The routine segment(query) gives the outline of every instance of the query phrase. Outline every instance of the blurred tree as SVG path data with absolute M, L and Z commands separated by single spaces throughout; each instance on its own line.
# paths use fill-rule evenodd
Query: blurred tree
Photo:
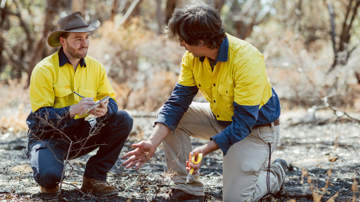
M 113 21 L 114 21 L 116 15 L 118 11 L 119 3 L 119 1 L 118 0 L 114 0 L 112 6 L 110 20 Z
M 266 5 L 259 0 L 233 0 L 228 2 L 230 4 L 230 8 L 225 17 L 225 28 L 230 32 L 231 32 L 241 39 L 244 39 L 250 36 L 253 30 L 254 26 L 258 25 L 266 20 L 269 13 L 268 9 L 263 6 Z M 217 3 L 221 6 L 221 2 Z
M 125 14 L 124 14 L 120 24 L 127 24 L 131 18 L 138 16 L 141 14 L 141 9 L 140 5 L 142 1 L 143 0 L 134 0 L 130 1 L 127 1 L 125 8 Z
M 161 34 L 163 32 L 164 18 L 164 13 L 162 9 L 162 0 L 156 0 L 156 18 L 158 26 L 158 34 Z
M 58 12 L 58 8 L 60 7 L 59 1 L 55 0 L 47 0 L 45 12 L 43 28 L 42 35 L 38 41 L 37 42 L 35 48 L 36 51 L 34 51 L 28 65 L 27 72 L 28 77 L 27 80 L 27 88 L 30 83 L 30 79 L 31 73 L 35 65 L 42 59 L 43 55 L 46 55 L 46 50 L 45 50 L 47 42 L 46 41 L 48 35 L 50 30 L 54 29 L 53 19 L 54 19 Z
M 334 57 L 333 62 L 328 72 L 330 72 L 339 64 L 343 65 L 346 64 L 353 50 L 355 50 L 356 46 L 351 46 L 351 40 L 355 35 L 354 25 L 359 18 L 357 17 L 360 0 L 326 0 L 322 1 L 302 0 L 289 1 L 285 0 L 278 0 L 273 4 L 276 11 L 276 15 L 275 17 L 285 29 L 290 29 L 295 33 L 302 36 L 305 40 L 305 45 L 308 49 L 312 43 L 318 40 L 331 40 L 333 47 Z M 327 9 L 329 13 L 323 12 L 318 12 Z
M 50 50 L 46 46 L 46 39 L 50 30 L 54 28 L 53 24 L 57 17 L 59 11 L 67 9 L 69 0 L 61 1 L 51 0 L 43 1 L 37 0 L 33 1 L 29 0 L 13 0 L 11 1 L 2 1 L 0 9 L 0 15 L 1 19 L 0 26 L 0 73 L 5 81 L 8 79 L 15 79 L 19 80 L 24 75 L 29 80 L 31 72 L 35 64 L 44 57 L 48 55 Z
M 169 21 L 172 15 L 172 14 L 177 6 L 181 4 L 181 1 L 179 0 L 168 0 L 166 1 L 165 16 L 165 24 L 168 24 Z
M 25 19 L 23 11 L 28 11 L 28 15 L 32 15 L 29 4 L 21 4 L 17 1 L 13 0 L 12 3 L 6 2 L 1 9 L 2 14 L 1 14 L 4 19 L 1 24 L 1 35 L 0 37 L 3 42 L 3 48 L 2 46 L 1 56 L 7 66 L 7 67 L 11 67 L 8 71 L 8 76 L 13 79 L 20 79 L 22 74 L 26 70 L 29 59 L 27 56 L 28 52 L 33 50 L 34 40 L 33 31 Z M 17 35 L 18 38 L 14 39 L 9 33 L 13 33 Z M 23 30 L 22 34 L 16 32 L 15 30 L 19 31 Z M 4 65 L 0 73 L 5 70 Z M 16 40 L 14 41 L 9 41 L 9 39 Z M 21 7 L 24 6 L 25 8 Z
M 360 0 L 349 0 L 344 10 L 345 15 L 342 21 L 341 31 L 339 37 L 336 32 L 335 11 L 332 3 L 328 2 L 328 9 L 330 16 L 331 31 L 330 32 L 333 46 L 334 58 L 332 65 L 329 70 L 328 73 L 335 69 L 338 64 L 345 65 L 347 62 L 352 52 L 354 51 L 358 44 L 352 47 L 350 46 L 350 42 L 352 35 L 352 31 L 353 25 L 357 15 L 360 4 Z
M 305 40 L 305 44 L 308 49 L 311 43 L 319 39 L 323 39 L 327 37 L 329 32 L 328 16 L 326 12 L 318 12 L 327 9 L 324 6 L 324 1 L 300 0 L 289 1 L 283 0 L 275 1 L 273 5 L 276 11 L 275 19 L 286 29 L 292 30 L 293 32 L 302 36 Z
M 115 15 L 118 10 L 114 9 L 116 7 L 125 13 L 123 19 L 128 20 L 132 17 L 140 14 L 140 9 L 139 5 L 142 0 L 130 1 L 122 1 L 117 5 L 118 1 L 108 0 L 99 3 L 98 1 L 72 0 L 65 0 L 61 1 L 53 0 L 48 0 L 44 1 L 38 0 L 20 0 L 2 1 L 0 7 L 0 72 L 1 78 L 5 80 L 10 79 L 21 79 L 24 73 L 27 78 L 27 86 L 29 82 L 32 70 L 37 63 L 44 57 L 48 55 L 54 50 L 46 46 L 46 42 L 47 36 L 51 30 L 54 30 L 59 14 L 64 15 L 76 11 L 82 11 L 86 18 L 98 18 L 103 21 Z M 113 10 L 105 10 L 92 9 L 98 7 L 105 8 L 113 2 Z
M 220 14 L 221 12 L 221 11 L 225 3 L 225 0 L 207 0 L 207 4 L 213 6 Z
M 220 14 L 222 9 L 226 1 L 224 0 L 208 0 L 204 1 L 196 2 L 189 0 L 168 0 L 166 1 L 165 14 L 165 24 L 168 24 L 168 22 L 170 19 L 176 7 L 183 7 L 187 5 L 190 5 L 195 3 L 200 4 L 205 2 L 206 3 L 211 6 L 212 6 L 219 11 Z
M 213 4 L 215 9 L 217 9 L 220 14 L 221 12 L 221 11 L 225 3 L 225 0 L 214 0 Z
M 1 29 L 0 36 L 0 73 L 4 71 L 6 63 L 4 54 L 5 44 L 5 40 L 3 35 L 3 31 L 7 30 L 9 27 L 9 18 L 7 18 L 8 12 L 7 14 L 7 10 L 8 8 L 6 3 L 0 7 L 0 31 Z
M 84 14 L 86 10 L 86 1 L 84 0 L 72 0 L 72 12 L 79 11 Z

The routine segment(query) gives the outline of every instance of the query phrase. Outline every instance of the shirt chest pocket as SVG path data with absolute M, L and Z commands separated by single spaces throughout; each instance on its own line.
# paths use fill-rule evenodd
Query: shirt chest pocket
M 232 81 L 226 80 L 228 81 L 225 81 L 219 84 L 218 93 L 219 94 L 222 96 L 225 96 L 234 97 L 234 86 Z
M 223 104 L 227 107 L 231 107 L 233 105 L 234 99 L 234 86 L 232 81 L 226 81 L 221 83 L 220 82 L 218 89 L 217 88 L 218 97 L 217 99 Z

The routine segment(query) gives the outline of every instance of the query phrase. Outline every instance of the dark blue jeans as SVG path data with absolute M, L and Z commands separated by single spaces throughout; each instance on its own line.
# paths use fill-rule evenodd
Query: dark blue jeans
M 64 166 L 64 161 L 67 157 L 68 151 L 70 151 L 68 158 L 73 159 L 88 153 L 99 147 L 97 153 L 89 159 L 86 165 L 84 176 L 104 181 L 106 180 L 107 173 L 115 163 L 126 140 L 132 128 L 133 120 L 131 116 L 126 111 L 118 111 L 116 114 L 109 116 L 98 122 L 95 128 L 99 128 L 99 131 L 89 138 L 90 130 L 90 126 L 88 122 L 82 119 L 77 120 L 75 124 L 64 133 L 72 139 L 69 140 L 61 133 L 53 131 L 51 135 L 40 136 L 45 138 L 39 138 L 39 134 L 34 134 L 29 131 L 29 139 L 28 154 L 36 182 L 42 186 L 48 188 L 54 187 L 60 182 Z M 69 150 L 70 142 L 74 143 Z

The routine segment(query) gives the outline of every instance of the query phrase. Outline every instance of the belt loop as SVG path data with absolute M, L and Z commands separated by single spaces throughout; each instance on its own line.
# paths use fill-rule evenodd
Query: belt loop
M 271 122 L 271 127 L 272 129 L 275 125 L 275 123 L 273 122 Z

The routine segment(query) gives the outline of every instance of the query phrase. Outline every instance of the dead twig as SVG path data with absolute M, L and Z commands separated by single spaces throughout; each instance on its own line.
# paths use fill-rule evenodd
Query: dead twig
M 103 123 L 107 120 L 105 119 L 101 119 L 94 127 L 90 128 L 89 134 L 86 137 L 76 141 L 74 141 L 65 133 L 63 128 L 60 126 L 55 125 L 48 120 L 49 115 L 48 114 L 44 116 L 46 117 L 37 116 L 42 125 L 45 125 L 51 128 L 54 132 L 59 134 L 60 136 L 64 138 L 69 142 L 69 146 L 64 161 L 58 159 L 56 153 L 49 146 L 48 148 L 53 154 L 58 162 L 62 163 L 64 167 L 63 168 L 61 176 L 59 186 L 60 190 L 61 190 L 65 174 L 65 170 L 67 165 L 72 166 L 70 162 L 70 158 L 74 158 L 78 157 L 81 152 L 82 151 L 87 149 L 91 147 L 96 147 L 104 144 L 97 144 L 89 146 L 86 146 L 86 145 L 90 138 L 98 134 L 99 134 L 100 130 L 107 124 Z M 36 136 L 40 141 L 42 135 L 47 133 L 50 131 L 44 131 L 44 129 L 38 131 L 38 135 Z M 81 144 L 80 148 L 76 149 L 71 148 L 76 144 Z M 71 152 L 76 152 L 74 155 L 70 156 Z M 59 197 L 61 193 L 61 191 L 60 191 L 57 196 Z M 57 122 L 61 124 L 62 121 Z M 61 117 L 60 120 L 62 119 Z

